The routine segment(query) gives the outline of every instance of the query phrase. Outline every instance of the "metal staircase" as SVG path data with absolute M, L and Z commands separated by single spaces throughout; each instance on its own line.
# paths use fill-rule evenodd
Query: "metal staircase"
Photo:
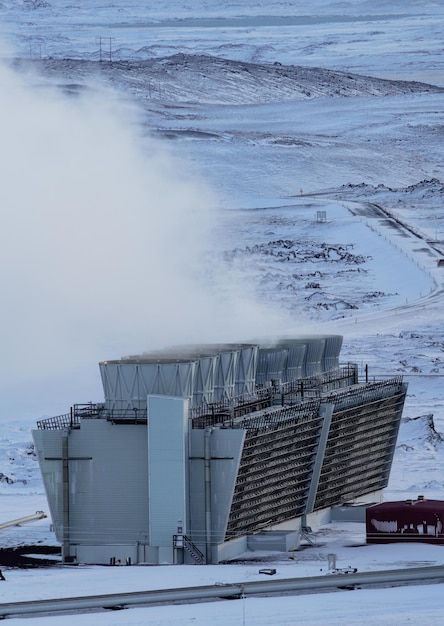
M 300 539 L 306 541 L 309 545 L 313 546 L 316 545 L 313 531 L 312 531 L 311 527 L 301 525 L 300 530 Z
M 194 560 L 197 564 L 202 565 L 206 564 L 206 559 L 204 555 L 194 543 L 187 536 L 182 534 L 178 535 L 173 535 L 173 544 L 174 548 L 182 548 L 186 550 Z

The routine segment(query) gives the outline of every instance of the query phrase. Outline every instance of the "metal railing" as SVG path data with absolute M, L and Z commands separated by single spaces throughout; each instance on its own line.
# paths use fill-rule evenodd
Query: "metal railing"
M 304 400 L 321 398 L 326 394 L 358 384 L 358 367 L 354 364 L 349 364 L 321 374 L 282 383 L 276 382 L 271 385 L 256 389 L 254 393 L 243 395 L 213 403 L 205 403 L 190 409 L 190 416 L 193 427 L 198 429 L 221 424 L 232 426 L 243 416 L 250 420 L 253 413 L 265 410 L 277 405 L 290 406 L 297 404 Z
M 85 404 L 75 404 L 68 413 L 53 417 L 47 418 L 37 421 L 37 428 L 41 430 L 60 430 L 68 428 L 79 428 L 81 419 L 105 419 L 114 423 L 119 423 L 144 424 L 147 420 L 147 409 L 133 409 L 129 408 L 125 410 L 107 409 L 103 404 L 87 403 Z
M 255 413 L 261 413 L 268 408 L 272 410 L 265 415 L 257 416 L 263 426 L 273 413 L 275 420 L 279 415 L 271 408 L 279 404 L 283 407 L 291 407 L 305 400 L 322 398 L 328 402 L 341 403 L 352 406 L 357 401 L 362 402 L 362 394 L 379 393 L 381 389 L 386 388 L 389 395 L 393 386 L 402 386 L 402 377 L 398 376 L 384 381 L 357 385 L 357 367 L 352 363 L 320 375 L 256 389 L 254 393 L 247 394 L 209 404 L 204 403 L 189 410 L 193 428 L 201 429 L 210 426 L 225 424 L 231 427 L 242 418 L 250 421 Z M 106 419 L 114 423 L 143 424 L 147 422 L 147 410 L 134 408 L 120 409 L 106 409 L 103 403 L 74 404 L 69 413 L 37 421 L 37 429 L 56 430 L 79 427 L 81 419 Z M 284 416 L 281 412 L 279 420 Z

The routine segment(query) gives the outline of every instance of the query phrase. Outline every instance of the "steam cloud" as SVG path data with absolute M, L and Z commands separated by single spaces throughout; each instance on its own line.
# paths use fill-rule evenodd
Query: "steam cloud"
M 26 415 L 39 417 L 46 410 L 64 412 L 71 403 L 102 399 L 97 362 L 168 345 L 210 341 L 236 341 L 269 328 L 270 317 L 226 274 L 212 269 L 212 285 L 204 281 L 216 201 L 210 189 L 186 163 L 174 157 L 164 145 L 152 139 L 142 139 L 137 131 L 138 112 L 108 92 L 73 98 L 51 88 L 33 87 L 5 66 L 0 66 L 0 163 L 1 171 L 0 202 L 2 217 L 0 240 L 1 330 L 2 372 L 0 390 L 0 416 Z

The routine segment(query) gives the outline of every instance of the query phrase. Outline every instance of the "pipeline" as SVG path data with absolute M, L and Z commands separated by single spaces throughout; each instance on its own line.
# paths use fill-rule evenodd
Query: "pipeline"
M 0 530 L 13 526 L 19 526 L 22 524 L 29 522 L 36 521 L 36 520 L 45 518 L 48 516 L 42 511 L 37 511 L 35 514 L 23 517 L 6 522 L 0 524 Z

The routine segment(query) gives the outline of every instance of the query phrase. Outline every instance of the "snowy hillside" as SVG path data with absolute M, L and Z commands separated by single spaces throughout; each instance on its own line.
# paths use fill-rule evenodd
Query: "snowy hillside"
M 160 105 L 186 103 L 243 105 L 325 97 L 380 96 L 405 94 L 443 92 L 444 88 L 415 81 L 397 81 L 319 68 L 285 65 L 279 62 L 264 64 L 200 55 L 181 54 L 142 61 L 95 61 L 55 59 L 29 60 L 14 64 L 22 70 L 28 70 L 53 79 L 54 83 L 70 91 L 94 84 L 97 80 L 124 92 L 133 94 L 148 106 L 156 100 Z

